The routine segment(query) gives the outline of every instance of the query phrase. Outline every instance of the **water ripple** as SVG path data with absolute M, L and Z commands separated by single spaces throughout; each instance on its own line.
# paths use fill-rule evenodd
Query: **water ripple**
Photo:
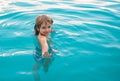
M 58 0 L 54 1 L 48 0 L 23 0 L 25 1 L 17 0 L 1 0 L 0 3 L 0 58 L 4 58 L 0 60 L 0 65 L 1 63 L 0 71 L 3 75 L 1 76 L 2 80 L 0 79 L 1 81 L 6 79 L 3 77 L 8 77 L 6 81 L 11 80 L 11 81 L 15 78 L 20 79 L 22 81 L 21 77 L 28 75 L 31 75 L 31 72 L 27 70 L 30 69 L 31 71 L 31 65 L 33 64 L 33 60 L 27 57 L 33 55 L 33 52 L 35 48 L 33 45 L 33 34 L 32 36 L 34 29 L 33 29 L 35 22 L 35 18 L 39 15 L 44 14 L 48 15 L 53 18 L 54 22 L 53 27 L 56 31 L 57 32 L 53 35 L 52 41 L 53 39 L 53 47 L 55 47 L 59 52 L 55 54 L 60 58 L 55 58 L 54 64 L 52 66 L 50 76 L 48 71 L 47 79 L 46 79 L 43 74 L 41 78 L 45 78 L 45 80 L 49 79 L 51 81 L 55 81 L 60 78 L 59 77 L 59 73 L 63 74 L 61 80 L 62 81 L 68 80 L 69 81 L 77 80 L 80 81 L 93 81 L 97 80 L 102 81 L 115 81 L 119 80 L 119 73 L 120 64 L 119 60 L 120 54 L 119 55 L 120 49 L 120 7 L 119 9 L 120 1 L 118 0 L 108 0 L 110 1 L 102 0 L 71 0 L 67 1 L 63 0 Z M 58 78 L 51 78 L 52 75 L 56 77 Z M 28 78 L 23 78 L 27 81 L 29 79 Z M 4 74 L 8 74 L 8 76 L 4 76 Z M 15 72 L 15 76 L 13 75 L 14 71 Z M 21 59 L 22 55 L 24 58 Z M 27 63 L 28 69 L 26 66 Z M 56 71 L 55 69 L 54 67 L 56 67 Z M 16 75 L 17 74 L 17 77 L 15 77 Z M 26 71 L 23 70 L 26 69 Z M 40 73 L 42 73 L 41 70 Z M 18 66 L 15 65 L 20 65 Z M 9 68 L 6 67 L 11 67 Z M 46 77 L 46 72 L 45 75 Z M 69 79 L 67 78 L 70 77 Z
M 30 55 L 34 52 L 30 50 L 20 51 L 16 51 L 12 49 L 13 50 L 9 50 L 8 52 L 0 54 L 0 57 L 5 57 L 14 56 L 18 56 L 21 55 L 19 56 L 24 55 Z
M 59 55 L 64 56 L 74 55 L 73 51 L 75 51 L 79 53 L 81 52 L 77 50 L 84 50 L 83 51 L 83 53 L 88 53 L 92 54 L 94 50 L 88 50 L 90 45 L 94 47 L 94 45 L 99 46 L 106 49 L 110 48 L 114 48 L 119 49 L 119 35 L 116 33 L 120 33 L 119 30 L 120 30 L 119 26 L 120 21 L 119 10 L 118 6 L 120 2 L 116 0 L 107 2 L 98 0 L 88 0 L 80 1 L 82 0 L 65 1 L 61 0 L 53 2 L 47 0 L 45 1 L 28 1 L 30 0 L 22 1 L 19 0 L 17 1 L 12 0 L 14 1 L 8 1 L 5 5 L 5 1 L 2 1 L 1 6 L 0 4 L 1 10 L 0 16 L 1 20 L 0 23 L 1 27 L 0 29 L 2 30 L 0 33 L 1 38 L 12 38 L 15 40 L 20 37 L 30 37 L 32 31 L 33 33 L 34 22 L 36 17 L 40 14 L 45 14 L 50 15 L 51 13 L 51 16 L 54 20 L 53 28 L 57 31 L 55 38 L 53 38 L 56 46 L 61 48 L 58 48 L 60 51 Z M 4 33 L 8 31 L 8 34 Z M 85 50 L 82 49 L 87 49 Z

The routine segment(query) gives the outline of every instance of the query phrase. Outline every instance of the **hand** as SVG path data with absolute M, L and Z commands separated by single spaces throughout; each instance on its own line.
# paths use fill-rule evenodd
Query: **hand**
M 47 53 L 49 52 L 44 52 L 46 53 L 42 54 L 42 57 L 45 58 L 50 58 L 51 56 L 52 55 Z

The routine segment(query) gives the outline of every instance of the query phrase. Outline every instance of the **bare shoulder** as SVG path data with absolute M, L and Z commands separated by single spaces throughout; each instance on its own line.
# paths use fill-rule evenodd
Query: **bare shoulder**
M 41 43 L 47 42 L 46 41 L 46 37 L 44 36 L 38 35 L 38 38 Z

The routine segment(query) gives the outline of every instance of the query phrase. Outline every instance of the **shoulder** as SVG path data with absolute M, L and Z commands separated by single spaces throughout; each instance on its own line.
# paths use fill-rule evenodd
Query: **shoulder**
M 45 41 L 48 39 L 44 36 L 38 35 L 38 38 L 41 43 L 47 42 Z

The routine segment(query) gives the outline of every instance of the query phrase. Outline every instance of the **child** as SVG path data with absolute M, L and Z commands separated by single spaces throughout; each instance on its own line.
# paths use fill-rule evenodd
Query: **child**
M 52 18 L 51 18 L 46 15 L 40 15 L 42 16 L 38 16 L 36 19 L 36 22 L 34 27 L 35 33 L 35 34 L 37 37 L 39 44 L 40 45 L 36 48 L 39 50 L 41 50 L 42 57 L 45 58 L 49 58 L 51 55 L 49 51 L 50 50 L 51 50 L 49 43 L 49 41 L 48 37 L 51 32 L 55 32 L 52 30 L 52 26 L 53 22 Z M 40 53 L 39 55 L 38 51 L 36 51 L 35 56 L 36 58 L 40 58 L 39 57 Z

